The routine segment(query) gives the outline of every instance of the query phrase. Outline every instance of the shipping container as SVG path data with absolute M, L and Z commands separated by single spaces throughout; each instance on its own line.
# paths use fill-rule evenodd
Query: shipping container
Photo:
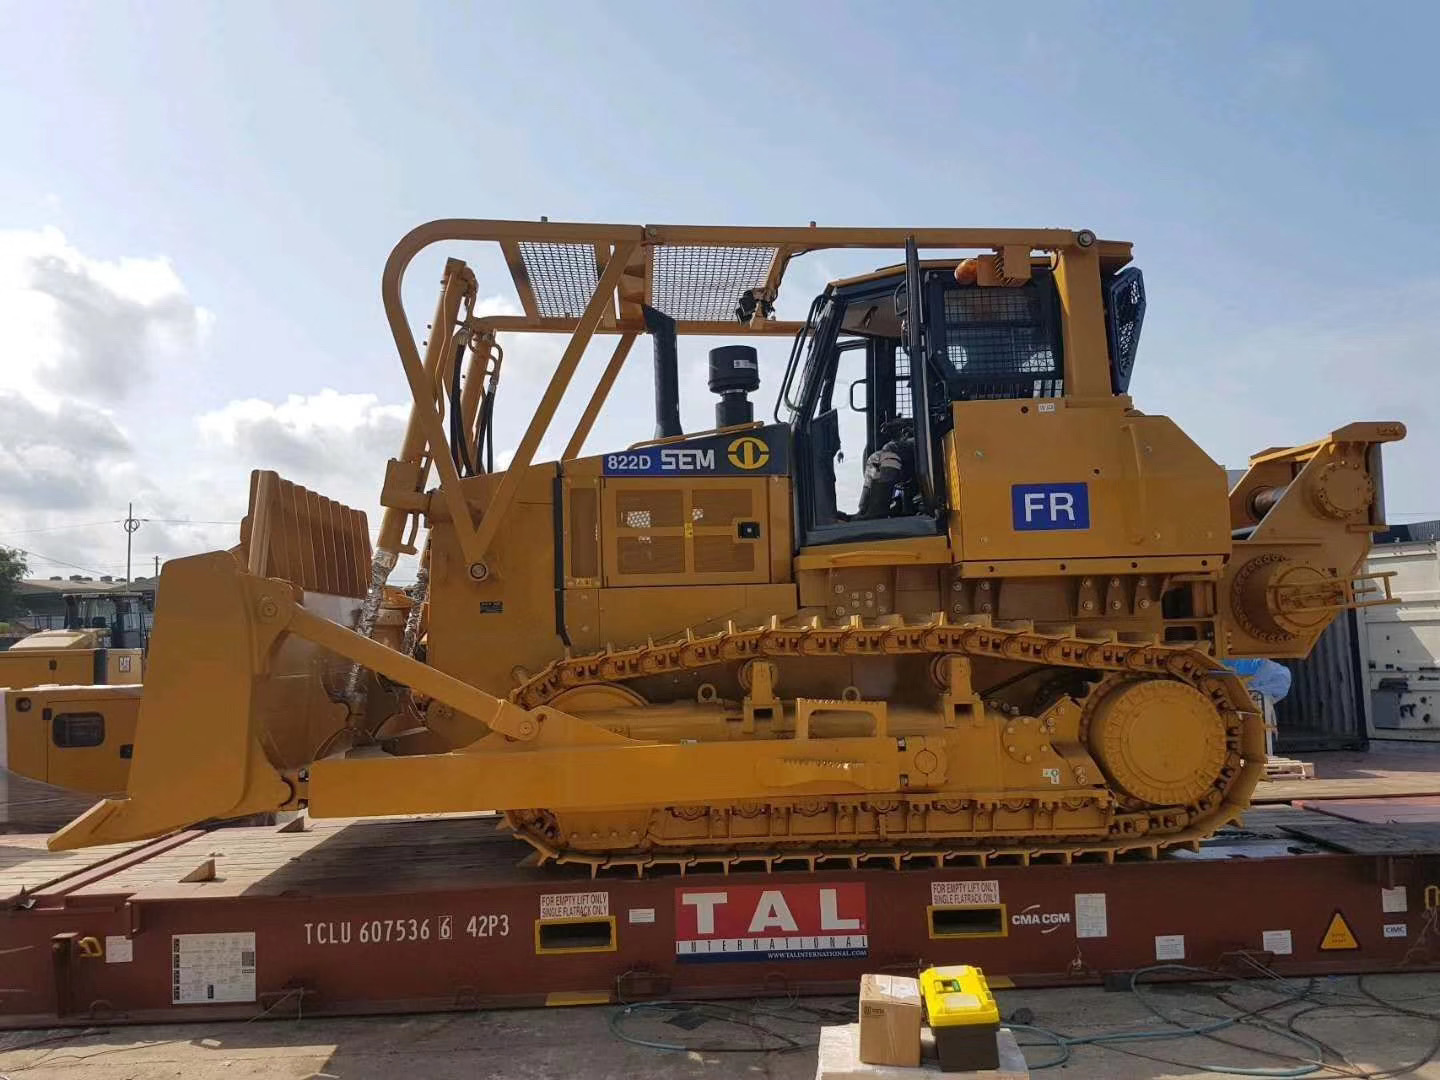
M 1370 573 L 1393 573 L 1390 583 L 1399 603 L 1365 609 L 1369 654 L 1368 684 L 1372 699 L 1372 737 L 1440 741 L 1440 521 L 1396 526 L 1378 539 L 1369 559 Z
M 1357 611 L 1347 611 L 1338 616 L 1321 636 L 1306 659 L 1281 661 L 1292 673 L 1292 687 L 1286 698 L 1274 705 L 1277 725 L 1276 752 L 1283 756 L 1325 750 L 1366 749 L 1370 722 L 1370 697 L 1367 683 L 1368 647 Z

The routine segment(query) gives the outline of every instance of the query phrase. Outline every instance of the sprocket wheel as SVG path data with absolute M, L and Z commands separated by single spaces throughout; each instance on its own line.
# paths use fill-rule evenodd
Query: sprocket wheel
M 1204 693 L 1194 687 L 1171 679 L 1123 680 L 1103 690 L 1089 713 L 1087 740 L 1090 751 L 1113 784 L 1126 795 L 1140 803 L 1158 807 L 1190 805 L 1213 789 L 1227 756 L 1225 719 Z

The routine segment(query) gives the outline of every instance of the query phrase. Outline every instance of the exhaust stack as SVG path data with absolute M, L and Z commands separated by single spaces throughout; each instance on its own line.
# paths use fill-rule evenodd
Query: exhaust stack
M 674 319 L 648 306 L 643 306 L 643 314 L 646 326 L 653 339 L 656 426 L 655 438 L 660 439 L 683 435 L 679 412 L 678 365 L 677 339 Z

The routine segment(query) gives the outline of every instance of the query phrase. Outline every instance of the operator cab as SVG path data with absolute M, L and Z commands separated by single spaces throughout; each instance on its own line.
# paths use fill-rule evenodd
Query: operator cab
M 1065 395 L 1060 304 L 1054 274 L 1046 260 L 1035 260 L 1028 282 L 978 285 L 974 260 L 920 261 L 912 249 L 904 265 L 832 284 L 813 302 L 805 330 L 797 334 L 776 409 L 776 419 L 787 420 L 794 432 L 797 512 L 801 546 L 933 535 L 945 533 L 945 489 L 941 447 L 955 420 L 954 402 L 1002 399 L 1056 399 Z M 1138 271 L 1131 268 L 1106 281 L 1107 324 L 1114 330 L 1125 297 L 1138 304 L 1118 348 L 1111 342 L 1112 389 L 1126 392 L 1143 305 L 1143 290 Z M 912 354 L 927 357 L 924 364 L 912 364 Z

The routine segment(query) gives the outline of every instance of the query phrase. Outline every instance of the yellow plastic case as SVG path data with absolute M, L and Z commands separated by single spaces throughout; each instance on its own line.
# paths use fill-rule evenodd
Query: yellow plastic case
M 982 970 L 969 964 L 927 968 L 919 977 L 931 1028 L 963 1025 L 999 1024 L 998 1006 L 987 984 Z
M 963 1072 L 999 1068 L 997 1037 L 1000 1018 L 999 1009 L 980 969 L 969 964 L 928 968 L 920 974 L 921 988 L 942 1071 Z

